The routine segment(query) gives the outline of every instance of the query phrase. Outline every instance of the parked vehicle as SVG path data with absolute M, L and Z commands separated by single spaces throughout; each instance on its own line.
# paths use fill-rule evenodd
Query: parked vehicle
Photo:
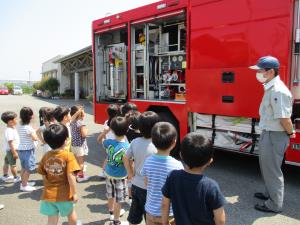
M 294 98 L 292 121 L 295 125 L 297 137 L 292 140 L 285 157 L 286 163 L 300 166 L 300 27 L 300 17 L 299 0 L 232 0 L 228 1 L 194 0 L 165 0 L 100 19 L 92 22 L 93 42 L 94 81 L 94 113 L 96 122 L 103 123 L 106 118 L 105 112 L 108 104 L 130 102 L 135 103 L 140 111 L 152 110 L 156 112 L 164 119 L 174 124 L 177 127 L 181 140 L 187 132 L 196 131 L 211 138 L 216 148 L 251 155 L 258 154 L 258 142 L 261 132 L 258 123 L 259 119 L 258 110 L 263 94 L 263 86 L 256 81 L 255 73 L 247 67 L 255 64 L 258 58 L 270 54 L 280 59 L 280 77 L 290 89 Z
M 18 86 L 14 86 L 13 89 L 13 94 L 16 95 L 22 95 L 23 93 L 23 92 L 22 88 Z
M 0 95 L 8 95 L 9 93 L 9 91 L 7 87 L 0 87 Z

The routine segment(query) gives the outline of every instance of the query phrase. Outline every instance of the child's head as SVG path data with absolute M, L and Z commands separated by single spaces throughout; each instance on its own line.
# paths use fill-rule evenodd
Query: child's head
M 141 114 L 140 112 L 136 111 L 131 111 L 127 113 L 125 117 L 126 117 L 127 120 L 129 125 L 130 125 L 130 128 L 134 130 L 138 130 L 139 128 L 138 124 L 139 118 Z
M 159 122 L 155 124 L 151 132 L 152 142 L 157 149 L 162 150 L 171 150 L 176 145 L 177 133 L 176 129 L 171 123 L 167 122 Z
M 84 111 L 83 106 L 79 105 L 76 105 L 71 107 L 70 115 L 72 116 L 80 110 L 81 110 L 81 112 L 77 117 L 76 119 L 75 117 L 76 120 L 81 119 L 83 119 L 85 115 Z
M 69 135 L 68 130 L 66 126 L 61 124 L 52 124 L 43 132 L 43 136 L 46 143 L 53 149 L 57 149 L 63 147 L 65 144 L 65 142 Z
M 46 123 L 44 122 L 48 123 L 53 122 L 55 121 L 54 114 L 53 116 L 54 109 L 49 107 L 47 107 L 43 110 L 42 114 L 43 122 Z
M 33 117 L 33 112 L 31 108 L 29 107 L 24 107 L 20 110 L 20 114 L 21 122 L 24 126 L 25 125 L 29 124 L 31 120 Z
M 44 125 L 44 115 L 47 108 L 48 110 L 48 107 L 41 107 L 39 111 L 39 116 L 40 126 Z
M 120 108 L 118 104 L 110 104 L 107 109 L 106 111 L 108 115 L 109 119 L 108 117 L 108 121 L 107 125 L 110 126 L 110 123 L 113 118 L 120 115 Z
M 137 111 L 138 109 L 136 105 L 137 104 L 127 102 L 127 103 L 124 104 L 121 108 L 121 115 L 124 116 L 130 111 Z
M 17 114 L 15 112 L 11 111 L 7 111 L 3 113 L 2 112 L 1 119 L 1 120 L 9 126 L 15 126 L 17 123 Z
M 186 135 L 181 144 L 180 154 L 182 159 L 184 162 L 190 169 L 198 167 L 202 167 L 211 163 L 213 158 L 214 150 L 212 147 L 212 144 L 210 140 L 199 133 L 193 132 Z
M 111 130 L 115 133 L 116 136 L 120 137 L 126 135 L 128 128 L 128 122 L 125 117 L 122 117 L 118 116 L 114 118 L 111 121 L 110 126 Z
M 159 115 L 152 111 L 147 111 L 143 113 L 142 113 L 139 118 L 138 125 L 139 123 L 139 129 L 144 138 L 151 138 L 151 131 L 154 125 L 160 120 Z
M 70 122 L 71 118 L 70 113 L 70 109 L 68 107 L 62 106 L 57 106 L 54 110 L 53 114 L 56 120 L 60 123 L 62 123 L 62 122 L 66 123 Z

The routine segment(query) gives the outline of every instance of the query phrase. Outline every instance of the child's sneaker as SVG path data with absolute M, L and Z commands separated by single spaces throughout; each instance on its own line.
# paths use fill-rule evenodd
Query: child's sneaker
M 105 174 L 102 170 L 99 174 L 99 175 L 100 178 L 104 178 L 105 180 L 106 176 Z
M 110 217 L 109 220 L 111 221 L 115 220 L 114 219 L 113 211 L 108 212 L 110 213 Z M 122 208 L 120 211 L 120 217 L 121 217 L 125 214 L 125 210 Z
M 126 221 L 114 221 L 110 224 L 115 225 L 128 225 L 130 224 Z
M 1 180 L 5 182 L 8 182 L 13 180 L 15 178 L 12 176 L 7 175 L 2 177 L 1 176 Z
M 125 214 L 125 210 L 122 208 L 120 211 L 120 217 L 121 217 Z
M 14 178 L 13 182 L 16 183 L 17 183 L 21 181 L 21 178 L 22 177 L 18 176 Z
M 22 186 L 21 184 L 20 190 L 24 192 L 31 192 L 36 190 L 36 188 L 28 185 L 26 186 Z
M 90 176 L 89 176 L 83 175 L 85 176 L 78 176 L 76 179 L 78 183 L 86 181 L 90 179 Z
M 114 221 L 114 217 L 113 212 L 110 212 L 110 216 L 109 219 L 110 221 Z

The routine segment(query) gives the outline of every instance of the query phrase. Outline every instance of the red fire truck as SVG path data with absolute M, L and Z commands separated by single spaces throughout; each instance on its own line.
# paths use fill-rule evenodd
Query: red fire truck
M 299 0 L 165 0 L 93 21 L 92 25 L 94 72 L 94 114 L 96 123 L 103 123 L 107 117 L 105 112 L 109 103 L 135 102 L 140 111 L 153 110 L 176 126 L 182 138 L 187 132 L 196 131 L 211 138 L 216 148 L 247 154 L 257 154 L 257 144 L 261 131 L 258 126 L 258 109 L 263 93 L 263 87 L 256 81 L 255 72 L 247 68 L 255 63 L 259 57 L 271 54 L 281 61 L 280 77 L 290 88 L 295 98 L 292 117 L 296 130 L 300 128 L 300 55 L 300 20 Z M 287 164 L 300 165 L 300 133 L 292 140 L 285 158 Z

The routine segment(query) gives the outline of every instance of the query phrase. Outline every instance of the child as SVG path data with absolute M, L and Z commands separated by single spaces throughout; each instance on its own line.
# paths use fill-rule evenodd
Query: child
M 81 170 L 72 152 L 65 151 L 65 146 L 68 135 L 68 129 L 63 124 L 52 124 L 47 128 L 43 134 L 45 141 L 52 149 L 52 150 L 45 154 L 38 166 L 38 173 L 43 174 L 44 186 L 43 194 L 41 198 L 40 211 L 41 214 L 48 216 L 48 225 L 57 225 L 59 219 L 58 214 L 62 216 L 68 216 L 68 221 L 70 225 L 76 225 L 77 221 L 77 216 L 73 204 L 77 202 L 78 198 L 76 188 L 76 184 L 75 173 Z
M 142 135 L 138 127 L 138 121 L 141 114 L 140 112 L 136 111 L 129 111 L 125 116 L 129 124 L 129 128 L 126 134 L 128 140 L 130 144 L 135 138 L 142 137 Z M 131 180 L 128 180 L 128 194 L 130 205 L 132 202 L 132 194 L 131 189 L 132 185 Z M 130 160 L 131 171 L 133 171 L 133 160 Z
M 137 111 L 138 109 L 136 105 L 136 104 L 128 102 L 123 105 L 122 106 L 120 110 L 121 112 L 121 116 L 125 116 L 128 112 L 133 111 Z
M 115 136 L 113 132 L 109 128 L 111 120 L 115 117 L 120 115 L 120 109 L 119 105 L 115 104 L 110 104 L 107 109 L 106 111 L 108 116 L 108 121 L 107 119 L 104 123 L 104 129 L 108 130 L 104 138 L 107 139 L 115 139 Z M 105 178 L 105 173 L 103 172 L 105 168 L 107 161 L 106 157 L 102 165 L 102 170 L 99 175 L 101 178 Z M 101 137 L 101 133 L 98 138 L 99 139 L 100 135 Z M 101 144 L 99 141 L 99 140 L 97 141 Z
M 203 175 L 204 170 L 213 162 L 213 150 L 211 142 L 203 136 L 197 133 L 188 133 L 182 142 L 180 153 L 182 159 L 185 165 L 185 169 L 183 170 L 172 171 L 169 175 L 162 190 L 163 195 L 164 195 L 162 203 L 162 215 L 164 224 L 168 221 L 170 203 L 172 203 L 176 225 L 187 225 L 206 224 L 225 225 L 225 217 L 224 206 L 226 201 L 222 194 L 218 185 L 215 181 Z
M 108 157 L 107 163 L 105 168 L 106 180 L 106 186 L 108 201 L 108 206 L 110 214 L 110 219 L 113 220 L 113 224 L 116 225 L 121 224 L 119 219 L 120 217 L 121 207 L 120 203 L 125 201 L 127 190 L 126 192 L 127 186 L 126 181 L 127 173 L 123 163 L 123 157 L 128 149 L 130 144 L 125 140 L 125 135 L 128 129 L 128 125 L 127 120 L 123 117 L 117 116 L 111 120 L 110 128 L 114 133 L 115 139 L 104 139 L 106 133 L 109 132 L 109 129 L 105 129 L 102 135 L 99 140 L 101 143 L 103 140 L 103 145 L 106 150 Z
M 147 191 L 144 183 L 144 179 L 141 172 L 145 159 L 153 154 L 157 151 L 151 140 L 151 130 L 154 125 L 159 121 L 159 116 L 154 112 L 150 111 L 146 111 L 140 115 L 139 120 L 139 128 L 141 133 L 144 137 L 137 138 L 132 141 L 124 159 L 126 169 L 128 173 L 128 179 L 131 180 L 132 184 L 131 190 L 132 194 L 132 203 L 130 208 L 129 215 L 127 219 L 130 224 L 139 224 L 145 216 L 145 212 L 144 208 L 146 200 Z M 134 171 L 132 171 L 132 167 L 130 166 L 130 162 L 134 159 Z
M 144 176 L 145 184 L 147 188 L 147 198 L 145 206 L 146 216 L 146 225 L 162 224 L 161 209 L 162 194 L 161 189 L 164 184 L 168 174 L 172 171 L 175 170 L 183 169 L 183 166 L 180 161 L 177 160 L 170 156 L 170 151 L 175 147 L 176 143 L 177 136 L 177 132 L 174 126 L 167 122 L 158 122 L 153 128 L 151 133 L 152 141 L 154 145 L 157 149 L 157 154 L 152 155 L 146 159 L 142 171 L 142 175 Z M 172 218 L 164 224 L 175 224 Z M 171 210 L 170 215 L 173 216 L 172 209 Z
M 18 132 L 20 139 L 20 143 L 18 147 L 18 152 L 21 164 L 22 169 L 21 172 L 21 176 L 22 182 L 20 188 L 21 191 L 30 192 L 36 190 L 33 186 L 34 186 L 35 182 L 28 182 L 31 171 L 32 173 L 35 169 L 35 144 L 34 142 L 38 140 L 38 138 L 35 131 L 30 124 L 31 121 L 33 117 L 33 112 L 31 108 L 27 107 L 23 107 L 20 111 L 21 124 L 18 128 Z
M 85 115 L 84 110 L 81 106 L 72 106 L 71 109 L 71 114 L 72 118 L 75 114 L 77 115 L 71 123 L 70 125 L 71 129 L 72 136 L 71 143 L 71 150 L 74 154 L 81 169 L 81 170 L 77 175 L 77 182 L 81 182 L 85 181 L 89 179 L 89 177 L 84 175 L 84 160 L 86 155 L 87 157 L 88 153 L 88 147 L 86 139 L 88 132 L 86 125 L 83 120 L 84 120 Z
M 71 150 L 71 137 L 72 139 L 71 132 L 70 123 L 72 119 L 71 115 L 70 114 L 70 109 L 64 106 L 58 106 L 54 109 L 53 114 L 53 115 L 57 122 L 63 124 L 61 125 L 65 125 L 67 127 L 69 135 L 67 140 L 67 144 L 64 146 L 66 146 L 66 150 L 69 151 Z
M 18 157 L 17 148 L 18 150 L 19 140 L 19 136 L 17 131 L 15 127 L 17 123 L 17 114 L 14 112 L 10 111 L 6 111 L 1 115 L 1 119 L 7 126 L 7 127 L 4 132 L 4 151 L 6 152 L 4 164 L 3 169 L 3 175 L 2 180 L 6 182 L 12 179 L 13 179 L 14 183 L 18 182 L 22 179 L 18 176 L 17 177 L 16 161 Z M 9 176 L 8 174 L 9 166 L 13 176 Z
M 49 108 L 47 107 L 41 107 L 39 111 L 39 118 L 40 126 L 43 126 L 44 124 L 44 117 L 45 111 Z
M 129 128 L 126 134 L 128 140 L 130 144 L 135 138 L 142 137 L 142 135 L 140 131 L 139 132 L 138 121 L 141 114 L 140 112 L 136 111 L 131 111 L 127 113 L 126 116 L 125 116 L 128 121 L 129 125 Z
M 47 152 L 51 150 L 50 146 L 46 143 L 43 137 L 43 133 L 49 125 L 53 124 L 55 123 L 55 119 L 53 115 L 53 108 L 45 107 L 43 107 L 39 110 L 42 111 L 42 118 L 43 124 L 36 132 L 38 137 L 41 142 L 41 148 L 44 156 Z

